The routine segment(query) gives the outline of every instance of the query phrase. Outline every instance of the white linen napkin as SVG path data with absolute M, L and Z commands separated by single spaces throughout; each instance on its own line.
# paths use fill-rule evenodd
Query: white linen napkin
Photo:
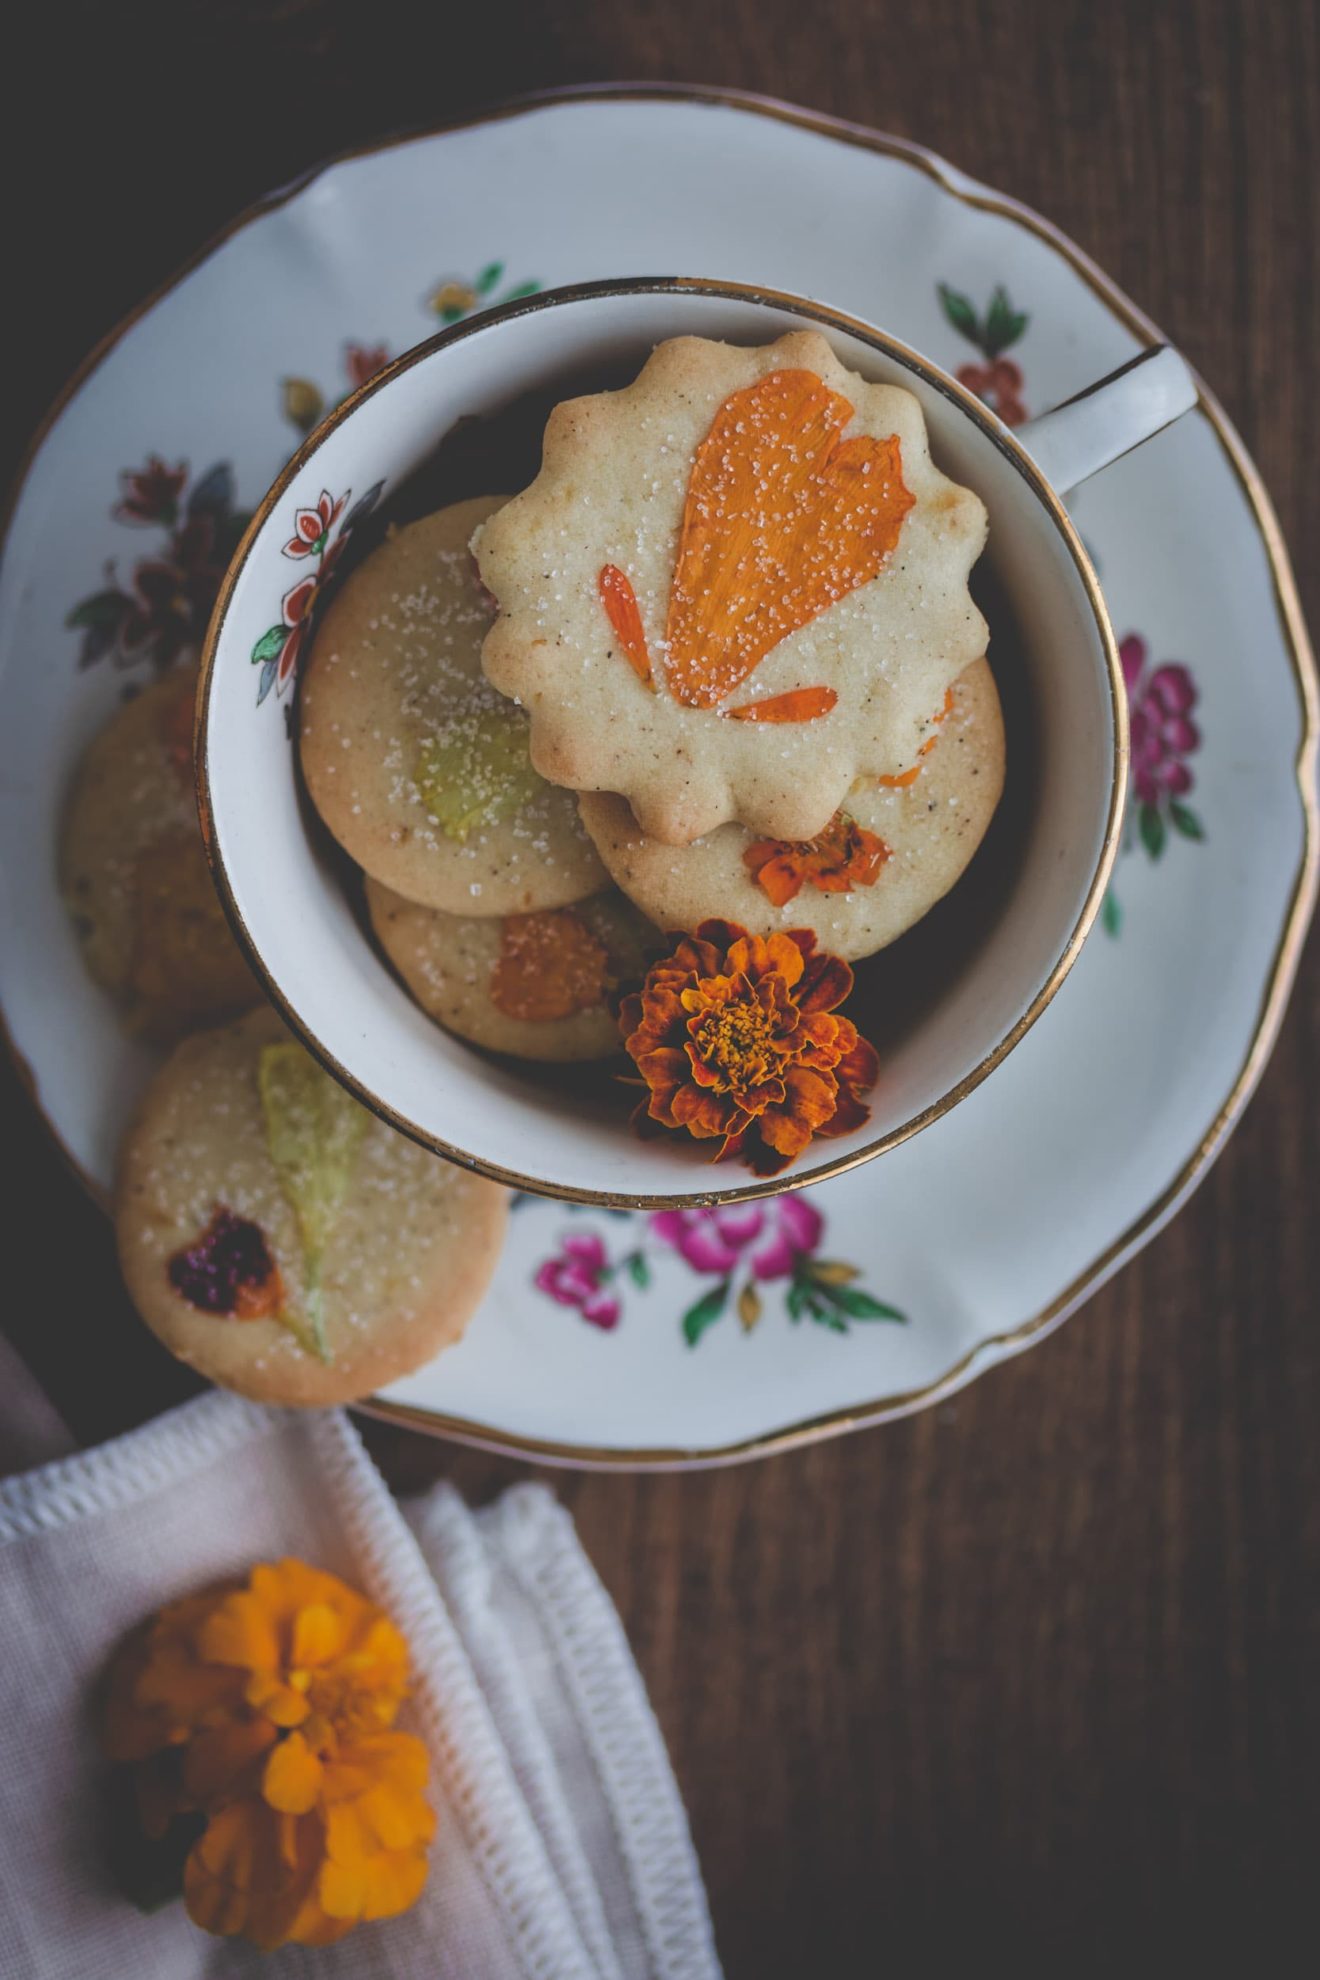
M 0 1980 L 170 1980 L 277 1973 L 340 1980 L 719 1980 L 709 1915 L 685 1817 L 656 1722 L 615 1612 L 563 1510 L 542 1486 L 520 1485 L 475 1515 L 443 1484 L 405 1510 L 394 1502 L 345 1414 L 265 1410 L 217 1392 L 118 1440 L 0 1482 Z M 358 1930 L 328 1949 L 286 1948 L 271 1956 L 200 1932 L 177 1903 L 149 1916 L 137 1912 L 110 1884 L 98 1831 L 103 1773 L 93 1713 L 96 1678 L 131 1625 L 177 1595 L 290 1552 L 343 1576 L 391 1614 L 411 1643 L 415 1690 L 401 1721 L 426 1739 L 432 1758 L 430 1795 L 440 1815 L 426 1890 L 412 1913 Z

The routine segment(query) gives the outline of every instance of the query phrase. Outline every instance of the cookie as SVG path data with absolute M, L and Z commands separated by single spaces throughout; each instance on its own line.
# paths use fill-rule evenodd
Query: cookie
M 303 1405 L 350 1402 L 413 1370 L 459 1339 L 495 1268 L 505 1226 L 507 1195 L 498 1185 L 445 1162 L 370 1115 L 318 1066 L 268 1009 L 181 1043 L 154 1079 L 121 1152 L 116 1209 L 119 1256 L 130 1293 L 145 1321 L 173 1353 L 212 1380 L 262 1402 Z
M 391 533 L 348 580 L 331 603 L 315 638 L 300 697 L 301 762 L 309 793 L 331 833 L 369 875 L 406 897 L 452 913 L 495 916 L 566 905 L 600 888 L 606 879 L 569 795 L 550 786 L 530 765 L 527 716 L 494 691 L 481 672 L 480 653 L 493 608 L 481 589 L 467 544 L 472 531 L 499 503 L 488 497 L 455 504 Z
M 658 933 L 621 895 L 610 889 L 569 908 L 501 919 L 456 917 L 415 905 L 368 880 L 367 897 L 372 924 L 383 949 L 422 1008 L 448 1030 L 488 1049 L 522 1058 L 554 1062 L 600 1059 L 620 1049 L 615 1013 L 619 992 L 642 978 L 650 955 L 661 946 Z
M 613 795 L 581 794 L 582 816 L 616 885 L 663 928 L 692 931 L 707 918 L 730 919 L 758 935 L 804 927 L 815 930 L 820 947 L 852 961 L 871 954 L 901 936 L 953 887 L 978 848 L 998 802 L 1004 781 L 1005 739 L 999 699 L 989 664 L 982 658 L 960 675 L 913 764 L 887 784 L 855 790 L 820 839 L 805 843 L 760 840 L 739 825 L 726 825 L 688 848 L 676 849 L 641 832 L 625 800 Z
M 62 826 L 59 861 L 60 889 L 72 916 L 86 965 L 92 977 L 121 1004 L 129 1028 L 142 1036 L 170 1039 L 252 1007 L 262 996 L 224 917 L 208 868 L 197 816 L 192 769 L 192 725 L 197 669 L 191 667 L 166 674 L 120 708 L 88 747 L 76 771 Z
M 988 632 L 966 583 L 987 536 L 984 505 L 932 465 L 920 402 L 903 388 L 868 383 L 844 367 L 814 330 L 752 350 L 689 337 L 660 344 L 631 387 L 560 404 L 549 419 L 538 478 L 485 522 L 473 541 L 482 579 L 500 605 L 482 654 L 488 679 L 530 711 L 532 760 L 546 778 L 579 790 L 622 793 L 648 835 L 683 846 L 734 820 L 765 836 L 804 839 L 820 833 L 858 780 L 897 773 L 912 760 L 924 725 L 958 675 L 986 650 Z

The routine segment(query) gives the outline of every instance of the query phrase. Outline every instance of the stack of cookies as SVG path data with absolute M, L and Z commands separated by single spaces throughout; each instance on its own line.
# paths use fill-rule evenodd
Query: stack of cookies
M 415 1000 L 449 1030 L 477 1044 L 531 1060 L 586 1060 L 618 1050 L 614 1008 L 666 937 L 718 918 L 759 934 L 810 927 L 821 947 L 852 961 L 892 943 L 954 885 L 982 839 L 1003 787 L 1004 732 L 983 621 L 967 585 L 987 532 L 983 504 L 933 466 L 917 399 L 847 372 L 818 333 L 795 333 L 757 350 L 686 338 L 660 345 L 631 387 L 559 404 L 546 426 L 540 474 L 520 496 L 461 502 L 391 533 L 333 600 L 317 634 L 301 697 L 301 762 L 322 820 L 365 873 L 372 928 Z

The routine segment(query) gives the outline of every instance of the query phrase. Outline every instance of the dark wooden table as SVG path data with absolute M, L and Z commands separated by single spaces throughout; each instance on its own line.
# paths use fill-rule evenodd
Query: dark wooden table
M 1314 946 L 1271 1067 L 1229 1150 L 1179 1220 L 1062 1332 L 950 1403 L 914 1420 L 744 1469 L 676 1477 L 559 1476 L 556 1481 L 622 1614 L 671 1746 L 731 1977 L 942 1971 L 994 1945 L 1030 1968 L 1063 1954 L 1073 1970 L 1148 1971 L 1155 1943 L 1176 1949 L 1172 1970 L 1247 1947 L 1251 1972 L 1281 1971 L 1268 1942 L 1300 1919 L 1320 1840 L 1320 1346 L 1316 1180 L 1320 978 Z M 27 25 L 37 44 L 9 69 L 6 305 L 0 453 L 7 471 L 47 401 L 91 342 L 234 210 L 324 153 L 528 88 L 618 78 L 708 81 L 777 93 L 921 140 L 1056 219 L 1162 323 L 1217 388 L 1265 474 L 1295 552 L 1311 623 L 1319 625 L 1320 11 L 1304 0 L 811 0 L 676 0 L 639 6 L 556 0 L 452 10 L 387 0 L 46 1 Z M 108 1229 L 61 1168 L 6 1073 L 7 1323 L 82 1437 L 120 1430 L 187 1392 L 187 1379 L 152 1346 L 119 1292 Z M 401 1486 L 445 1473 L 478 1498 L 522 1474 L 524 1467 L 395 1433 L 371 1441 Z

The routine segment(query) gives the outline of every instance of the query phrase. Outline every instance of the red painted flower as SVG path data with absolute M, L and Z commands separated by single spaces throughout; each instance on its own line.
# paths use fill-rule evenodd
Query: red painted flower
M 993 410 L 1007 426 L 1016 426 L 1025 422 L 1029 414 L 1021 396 L 1025 382 L 1020 367 L 1011 359 L 999 356 L 983 364 L 968 363 L 956 371 L 956 378 Z
M 559 1303 L 579 1310 L 586 1321 L 605 1332 L 617 1326 L 621 1303 L 606 1290 L 610 1272 L 605 1246 L 597 1235 L 590 1233 L 573 1233 L 562 1239 L 560 1256 L 543 1262 L 535 1276 L 535 1286 Z
M 321 554 L 326 551 L 328 534 L 342 512 L 346 496 L 342 496 L 336 501 L 326 490 L 322 490 L 315 507 L 301 508 L 295 513 L 293 537 L 283 546 L 285 555 L 298 559 Z
M 120 474 L 121 496 L 112 513 L 116 521 L 141 526 L 172 523 L 177 515 L 179 497 L 187 479 L 187 464 L 182 462 L 171 469 L 160 457 L 152 454 L 141 469 L 124 471 Z
M 366 383 L 389 362 L 389 348 L 383 344 L 372 346 L 349 343 L 345 349 L 345 366 L 351 387 L 355 389 Z
M 214 517 L 204 513 L 192 517 L 176 531 L 163 557 L 140 561 L 133 573 L 131 601 L 118 632 L 121 657 L 129 663 L 149 653 L 154 664 L 163 670 L 173 663 L 181 651 L 200 644 L 223 574 L 223 563 L 217 553 Z
M 318 601 L 337 565 L 345 547 L 345 539 L 340 538 L 326 548 L 318 569 L 301 580 L 284 595 L 281 601 L 281 617 L 287 633 L 279 654 L 276 672 L 276 691 L 281 695 L 296 672 L 305 642 L 310 634 Z
M 1165 799 L 1180 799 L 1191 790 L 1194 779 L 1186 759 L 1197 751 L 1202 737 L 1190 715 L 1200 696 L 1188 668 L 1180 663 L 1166 663 L 1147 673 L 1148 645 L 1139 635 L 1129 634 L 1120 644 L 1120 659 L 1129 700 L 1133 789 L 1140 804 L 1156 807 Z

